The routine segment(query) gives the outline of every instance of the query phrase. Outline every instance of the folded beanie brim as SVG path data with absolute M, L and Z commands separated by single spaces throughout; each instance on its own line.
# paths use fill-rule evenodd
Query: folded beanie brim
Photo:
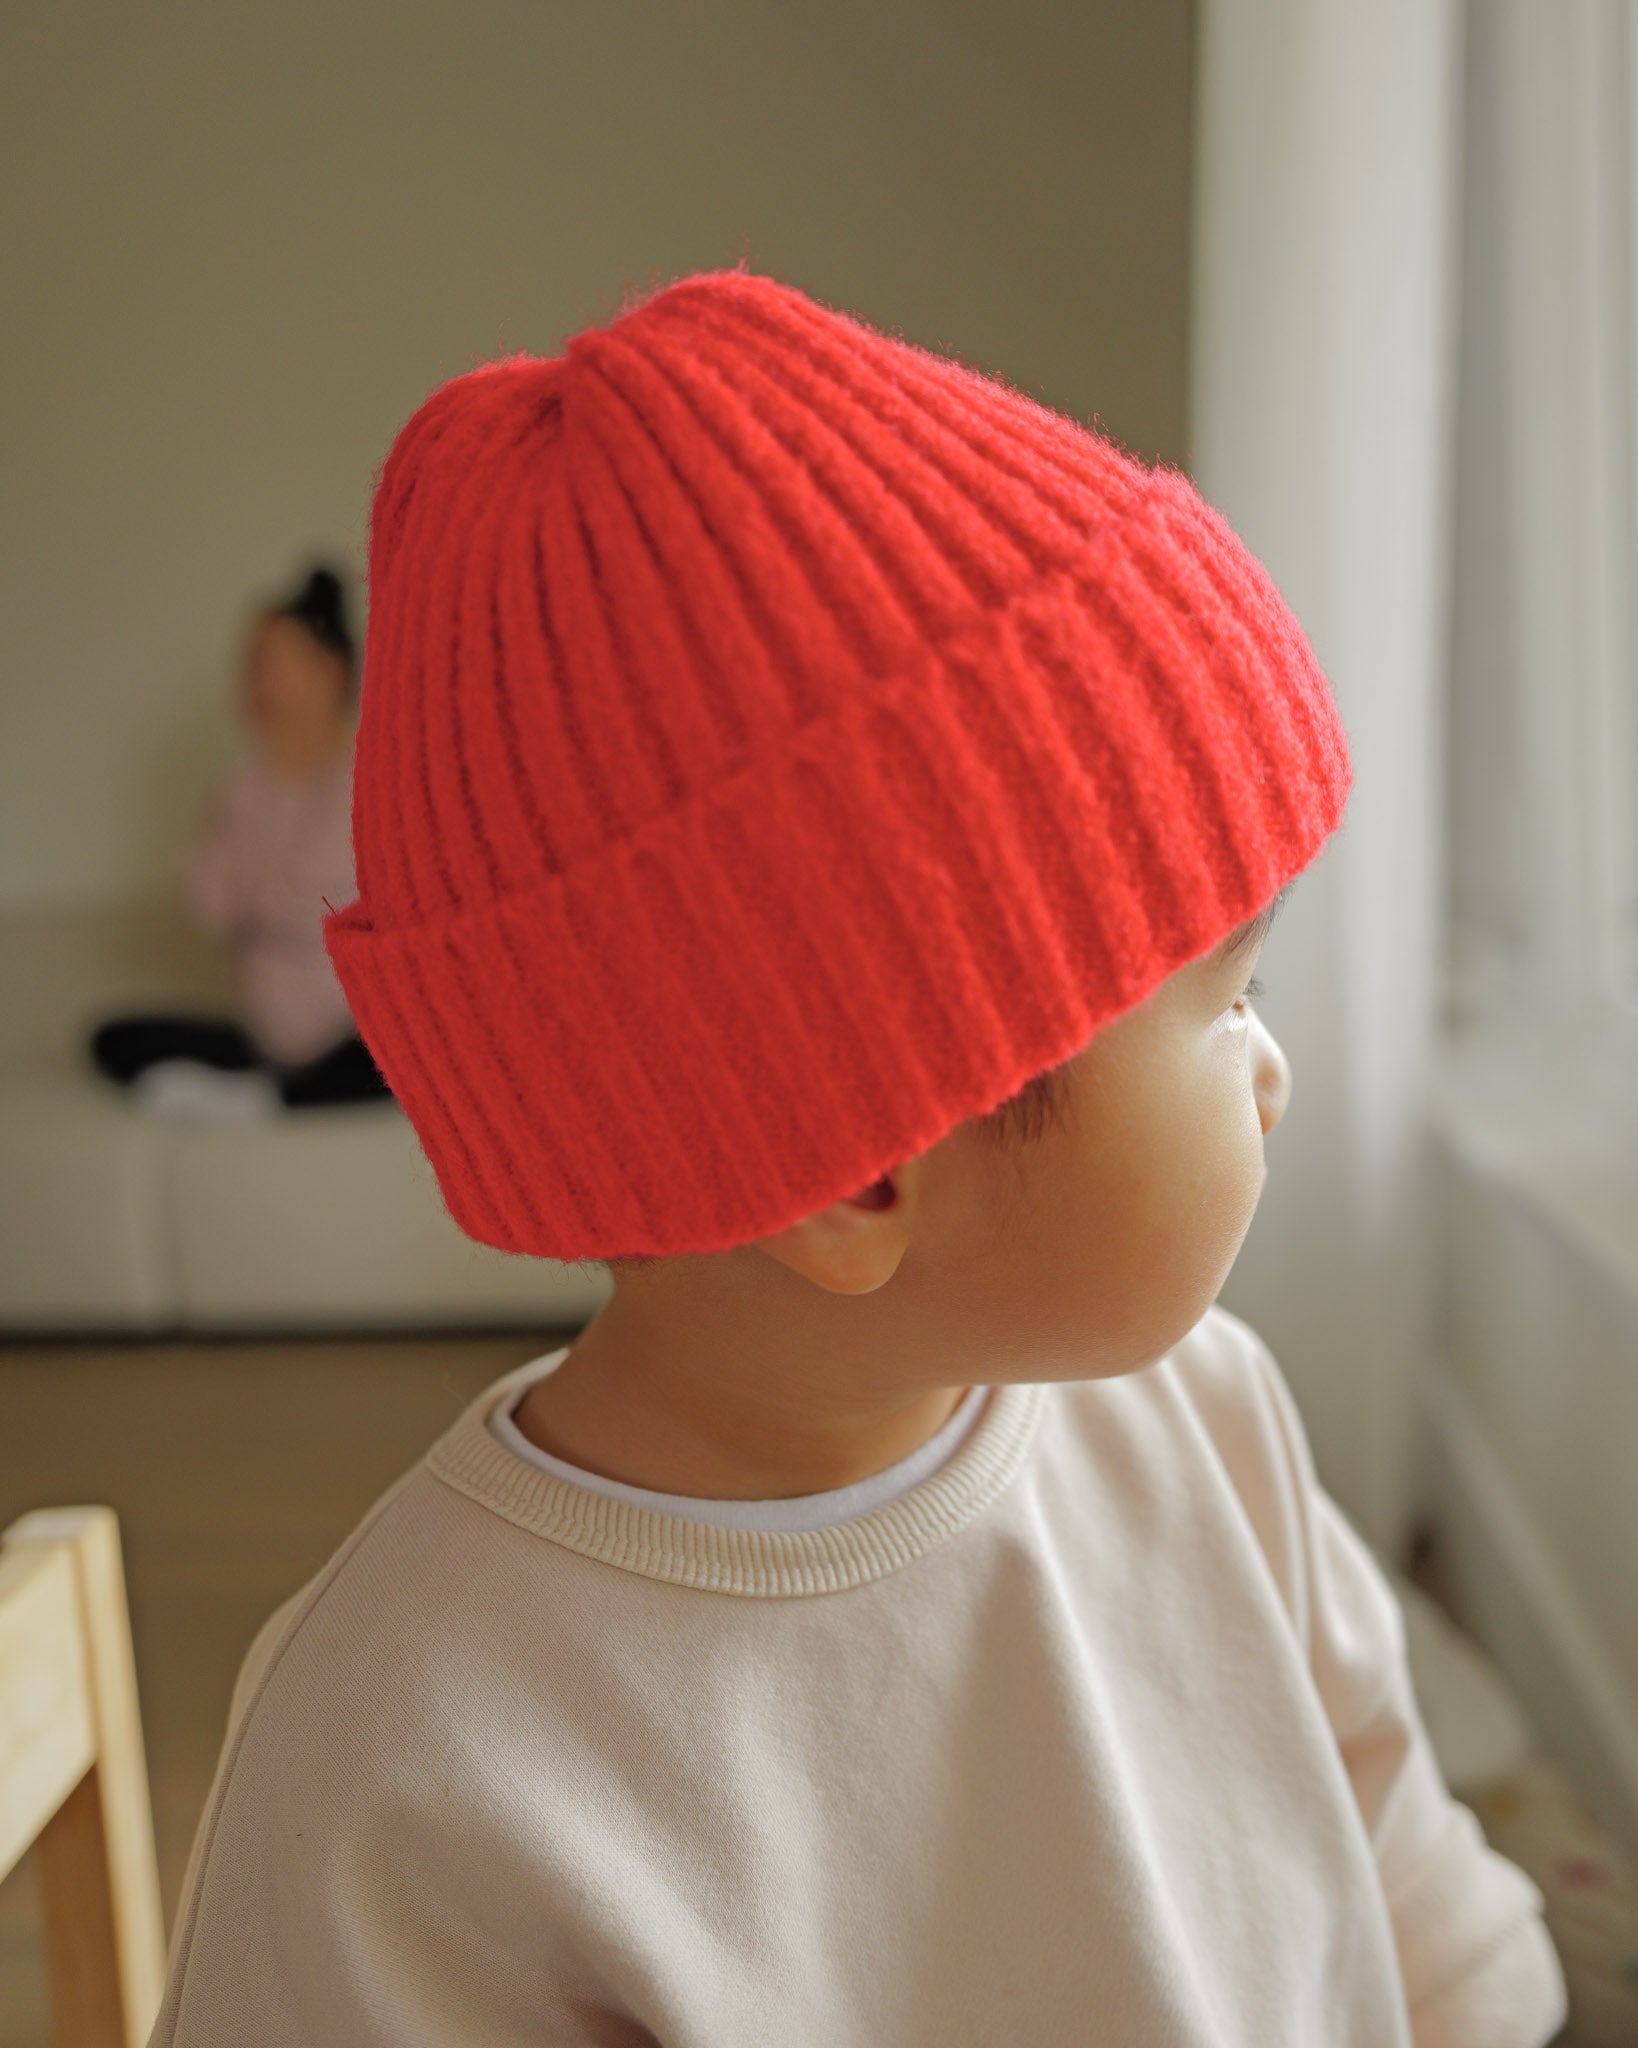
M 783 1229 L 935 1144 L 959 1122 L 988 1112 L 1258 910 L 1312 860 L 1342 819 L 1352 777 L 1344 732 L 1314 655 L 1265 571 L 1180 473 L 1157 469 L 1134 508 L 1097 535 L 1094 549 L 921 650 L 888 679 L 861 676 L 818 717 L 564 870 L 441 918 L 379 930 L 362 899 L 325 920 L 325 942 L 363 1037 L 417 1131 L 454 1221 L 478 1242 L 560 1260 L 721 1250 Z

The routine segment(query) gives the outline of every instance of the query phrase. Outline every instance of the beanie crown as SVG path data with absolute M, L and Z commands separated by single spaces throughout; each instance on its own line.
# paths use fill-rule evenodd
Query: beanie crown
M 454 1219 L 479 1241 L 559 1259 L 719 1249 L 771 1232 L 847 1193 L 1003 1099 L 1269 900 L 1339 823 L 1350 779 L 1345 741 L 1323 676 L 1267 575 L 1179 472 L 1152 468 L 1002 383 L 741 269 L 683 278 L 546 358 L 504 357 L 445 383 L 402 428 L 381 470 L 370 526 L 370 621 L 353 787 L 358 900 L 325 920 L 325 938 L 360 1031 L 418 1133 Z

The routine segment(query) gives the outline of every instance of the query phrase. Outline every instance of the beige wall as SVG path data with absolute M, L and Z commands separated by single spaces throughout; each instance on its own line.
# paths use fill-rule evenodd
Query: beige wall
M 3 560 L 6 663 L 0 690 L 0 908 L 107 899 L 168 890 L 211 785 L 237 744 L 230 695 L 245 608 L 326 550 L 361 575 L 371 480 L 397 429 L 438 382 L 503 349 L 550 354 L 574 329 L 613 314 L 624 287 L 738 259 L 998 374 L 1152 457 L 1183 461 L 1191 0 L 1016 0 L 1007 8 L 964 0 L 511 4 L 358 1 L 344 8 L 97 3 L 18 14 L 0 72 L 8 176 L 0 183 L 13 314 L 0 327 L 6 412 Z

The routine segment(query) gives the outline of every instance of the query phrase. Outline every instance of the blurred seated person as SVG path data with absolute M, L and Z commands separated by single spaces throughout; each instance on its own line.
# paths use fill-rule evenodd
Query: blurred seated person
M 359 1036 L 322 942 L 324 899 L 339 907 L 356 893 L 350 826 L 357 663 L 340 580 L 323 566 L 314 568 L 295 597 L 254 614 L 244 645 L 237 708 L 252 740 L 214 801 L 186 871 L 186 895 L 195 918 L 236 953 L 240 1017 L 147 1013 L 114 1017 L 95 1030 L 89 1048 L 98 1068 L 160 1113 L 236 1115 L 384 1097 L 389 1091 Z

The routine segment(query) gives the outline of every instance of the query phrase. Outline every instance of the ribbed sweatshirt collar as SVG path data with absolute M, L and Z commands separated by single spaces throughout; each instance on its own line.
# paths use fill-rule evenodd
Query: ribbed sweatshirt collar
M 430 1448 L 424 1462 L 433 1475 L 519 1527 L 573 1551 L 646 1577 L 707 1591 L 755 1597 L 782 1597 L 847 1590 L 884 1576 L 947 1541 L 983 1512 L 1012 1479 L 1027 1453 L 1045 1404 L 1046 1386 L 1026 1383 L 997 1386 L 972 1430 L 948 1462 L 897 1500 L 833 1527 L 793 1532 L 739 1530 L 688 1520 L 593 1493 L 530 1464 L 497 1439 L 486 1424 L 489 1412 L 538 1367 L 533 1361 L 489 1386 Z

